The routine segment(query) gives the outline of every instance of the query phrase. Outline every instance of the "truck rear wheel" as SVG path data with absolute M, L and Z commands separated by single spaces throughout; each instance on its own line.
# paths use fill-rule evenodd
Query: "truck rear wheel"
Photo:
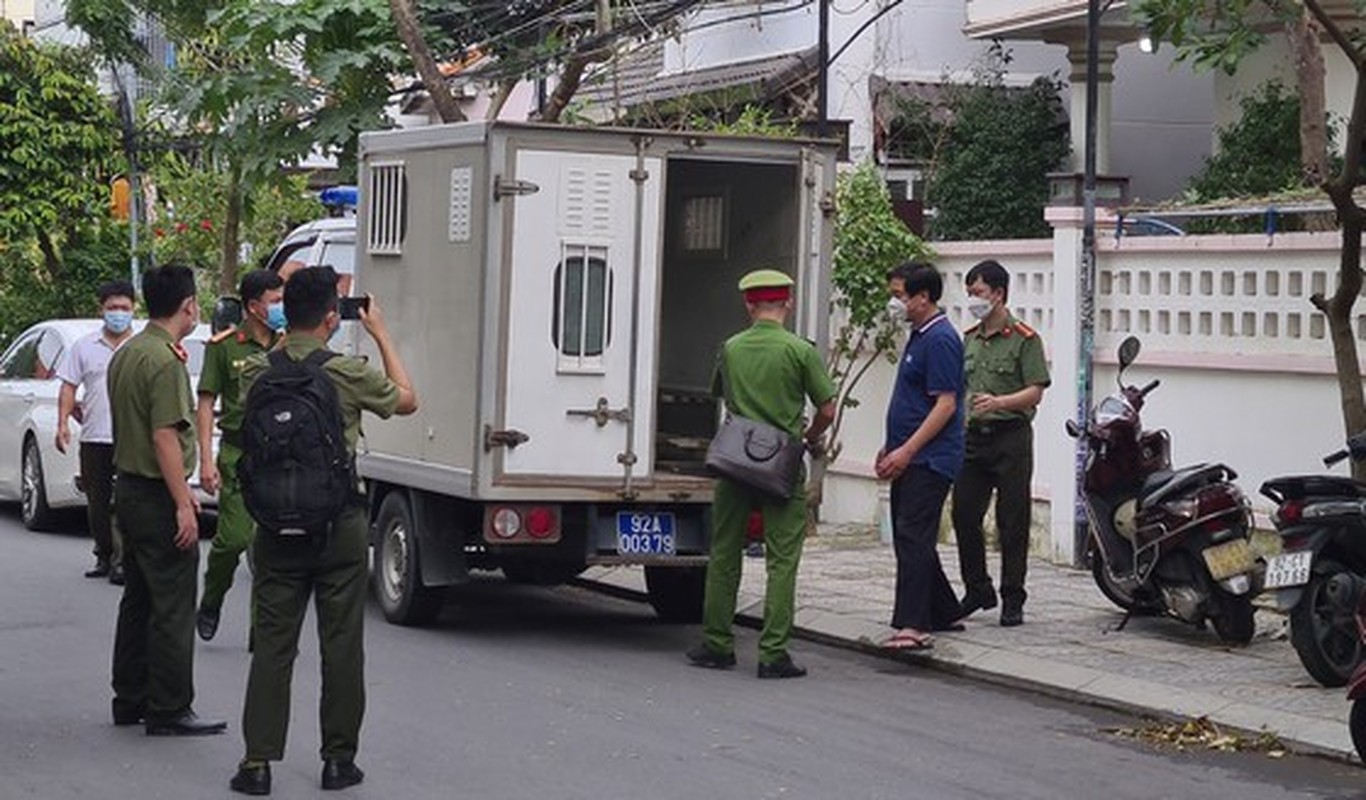
M 694 624 L 701 621 L 705 589 L 706 567 L 681 567 L 645 566 L 645 581 L 650 603 L 661 620 L 672 623 Z
M 416 533 L 411 506 L 405 492 L 394 491 L 387 494 L 381 503 L 376 522 L 378 534 L 373 572 L 373 582 L 377 598 L 386 619 L 393 623 L 404 625 L 419 625 L 432 621 L 441 610 L 442 596 L 437 589 L 422 585 Z

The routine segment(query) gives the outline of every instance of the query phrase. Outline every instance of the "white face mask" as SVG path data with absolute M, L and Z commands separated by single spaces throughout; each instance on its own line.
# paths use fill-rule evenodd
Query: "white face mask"
M 891 321 L 896 324 L 905 324 L 907 320 L 907 310 L 905 304 L 894 296 L 887 301 L 886 312 Z
M 989 315 L 992 309 L 992 303 L 988 298 L 969 297 L 967 304 L 967 309 L 972 316 L 978 320 L 983 320 Z

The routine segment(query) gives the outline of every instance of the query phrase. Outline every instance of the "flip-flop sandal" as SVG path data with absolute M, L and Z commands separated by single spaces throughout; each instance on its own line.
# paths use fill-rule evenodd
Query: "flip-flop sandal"
M 882 647 L 886 649 L 907 652 L 921 651 L 933 649 L 933 640 L 931 636 L 923 635 L 895 635 L 884 641 Z

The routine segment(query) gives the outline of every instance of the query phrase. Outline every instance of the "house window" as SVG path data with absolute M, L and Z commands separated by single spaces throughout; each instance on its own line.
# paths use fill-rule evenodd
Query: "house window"
M 695 254 L 704 253 L 720 253 L 724 251 L 725 237 L 725 195 L 702 195 L 686 198 L 683 205 L 682 224 L 682 246 L 684 251 Z
M 606 248 L 581 245 L 565 245 L 555 275 L 551 339 L 559 352 L 561 369 L 601 369 L 601 357 L 610 343 L 612 278 L 608 265 Z
M 367 224 L 367 249 L 370 254 L 383 255 L 400 255 L 406 227 L 406 177 L 403 162 L 371 164 L 367 189 L 370 202 Z

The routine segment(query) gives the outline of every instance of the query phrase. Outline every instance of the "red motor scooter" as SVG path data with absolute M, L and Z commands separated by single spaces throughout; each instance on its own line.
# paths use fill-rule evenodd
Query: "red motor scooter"
M 1141 388 L 1124 385 L 1123 373 L 1137 358 L 1141 343 L 1129 336 L 1119 347 L 1119 392 L 1103 399 L 1091 412 L 1084 431 L 1071 419 L 1065 425 L 1071 437 L 1087 436 L 1090 452 L 1085 471 L 1084 498 L 1091 531 L 1089 557 L 1093 576 L 1102 593 L 1126 612 L 1121 629 L 1133 614 L 1163 613 L 1202 627 L 1208 619 L 1223 642 L 1246 644 L 1255 633 L 1252 599 L 1256 561 L 1250 545 L 1250 503 L 1233 481 L 1237 473 L 1223 464 L 1198 464 L 1173 471 L 1170 461 L 1170 435 L 1164 430 L 1143 431 L 1140 416 L 1147 395 L 1160 385 L 1158 379 Z

